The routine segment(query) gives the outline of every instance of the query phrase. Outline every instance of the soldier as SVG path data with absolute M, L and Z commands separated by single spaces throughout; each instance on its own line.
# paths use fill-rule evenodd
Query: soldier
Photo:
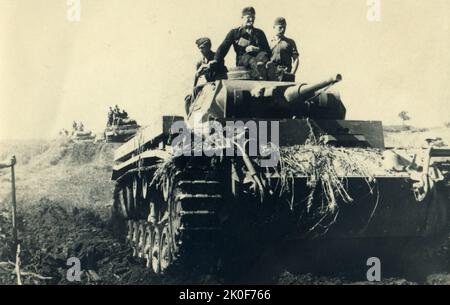
M 108 117 L 107 124 L 108 127 L 112 125 L 113 123 L 113 111 L 112 107 L 109 107 Z
M 122 119 L 127 119 L 128 117 L 128 113 L 124 110 L 123 109 L 120 115 Z
M 120 109 L 116 103 L 114 110 L 114 114 L 115 112 L 116 116 L 120 114 Z
M 247 7 L 242 10 L 242 14 L 241 18 L 242 22 L 241 26 L 233 29 L 228 33 L 225 39 L 219 47 L 216 54 L 215 59 L 218 63 L 222 63 L 230 48 L 233 45 L 236 55 L 236 65 L 249 68 L 253 78 L 264 79 L 271 78 L 275 72 L 276 66 L 270 61 L 271 51 L 266 37 L 263 31 L 254 27 L 255 15 L 255 9 L 252 7 Z
M 120 118 L 120 110 L 117 104 L 116 104 L 114 109 L 113 112 L 113 123 L 114 125 L 118 125 L 118 122 Z
M 73 126 L 72 124 L 73 130 L 73 132 L 78 130 L 78 126 L 76 122 L 74 120 L 73 122 Z
M 299 62 L 299 54 L 294 40 L 286 37 L 285 34 L 287 24 L 285 18 L 281 17 L 275 18 L 273 29 L 274 27 L 275 35 L 271 42 L 271 47 L 272 55 L 271 60 L 278 66 L 277 70 L 279 73 L 279 80 L 295 81 L 295 74 L 298 68 Z
M 210 82 L 214 81 L 219 77 L 226 74 L 227 70 L 222 61 L 219 63 L 215 60 L 214 60 L 216 53 L 211 50 L 211 40 L 207 37 L 201 37 L 203 38 L 198 38 L 195 42 L 202 56 L 202 58 L 197 62 L 196 67 L 196 71 L 194 79 L 193 89 L 192 93 L 188 94 L 185 98 L 185 109 L 186 113 L 189 113 L 189 108 L 192 102 L 203 87 L 203 85 L 197 86 L 199 81 L 203 76 L 205 82 Z
M 79 127 L 79 131 L 83 132 L 84 130 L 84 126 L 82 122 L 80 120 Z
M 194 88 L 196 87 L 199 80 L 202 76 L 205 78 L 206 82 L 216 81 L 216 76 L 226 73 L 226 69 L 222 64 L 217 64 L 214 60 L 216 53 L 211 50 L 211 40 L 207 37 L 203 37 L 196 40 L 197 47 L 202 55 L 202 58 L 197 62 L 196 67 L 196 71 L 194 81 Z

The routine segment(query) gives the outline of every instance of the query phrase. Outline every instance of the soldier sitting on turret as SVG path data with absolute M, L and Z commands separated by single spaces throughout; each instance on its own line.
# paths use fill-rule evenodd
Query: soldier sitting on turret
M 232 45 L 236 54 L 236 65 L 245 67 L 250 69 L 252 77 L 259 79 L 270 79 L 274 78 L 276 66 L 270 61 L 271 51 L 266 37 L 263 31 L 254 27 L 255 15 L 255 9 L 252 7 L 247 7 L 242 10 L 242 25 L 239 27 L 231 30 L 227 35 L 225 39 L 219 47 L 216 54 L 215 59 L 218 63 L 223 63 L 224 59 Z
M 273 27 L 275 31 L 275 35 L 270 44 L 271 48 L 272 54 L 271 60 L 277 65 L 278 80 L 283 81 L 295 81 L 295 74 L 298 68 L 299 62 L 299 54 L 294 40 L 291 39 L 284 36 L 286 29 L 287 24 L 285 18 L 279 17 L 275 19 Z
M 74 121 L 73 120 L 72 129 L 72 136 L 77 130 L 78 132 L 78 124 Z
M 197 84 L 201 77 L 204 77 L 205 81 L 208 82 L 215 81 L 217 76 L 224 74 L 227 72 L 224 65 L 216 64 L 214 60 L 216 53 L 211 50 L 211 43 L 210 39 L 206 37 L 203 37 L 196 40 L 197 47 L 202 55 L 202 58 L 197 62 L 196 67 L 196 71 L 194 81 L 194 89 L 197 85 Z
M 123 120 L 128 118 L 128 114 L 125 110 L 121 110 L 123 111 L 120 113 L 120 116 Z
M 117 104 L 116 104 L 114 109 L 113 112 L 113 123 L 114 125 L 118 125 L 120 117 L 120 110 Z
M 207 37 L 203 37 L 196 40 L 197 47 L 202 55 L 202 58 L 197 62 L 196 66 L 196 70 L 193 87 L 193 92 L 185 97 L 185 107 L 186 113 L 188 113 L 190 105 L 197 95 L 199 91 L 201 91 L 203 84 L 197 86 L 199 81 L 199 80 L 203 78 L 205 83 L 214 81 L 221 75 L 226 75 L 227 70 L 223 63 L 219 63 L 214 60 L 216 53 L 211 50 L 211 40 Z
M 113 123 L 113 111 L 112 107 L 109 107 L 108 117 L 107 121 L 107 125 L 108 127 L 112 125 Z
M 59 131 L 59 135 L 64 136 L 68 136 L 69 134 L 69 133 L 64 127 L 63 129 Z

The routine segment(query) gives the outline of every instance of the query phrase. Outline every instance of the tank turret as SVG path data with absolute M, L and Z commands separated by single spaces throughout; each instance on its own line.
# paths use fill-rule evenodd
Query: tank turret
M 219 119 L 234 118 L 287 119 L 295 117 L 302 118 L 345 120 L 346 109 L 338 93 L 326 90 L 331 86 L 342 80 L 342 76 L 338 74 L 328 80 L 312 84 L 279 82 L 263 82 L 257 81 L 228 79 L 206 84 L 195 98 L 188 111 L 188 121 L 198 120 L 199 118 L 203 121 L 213 118 Z

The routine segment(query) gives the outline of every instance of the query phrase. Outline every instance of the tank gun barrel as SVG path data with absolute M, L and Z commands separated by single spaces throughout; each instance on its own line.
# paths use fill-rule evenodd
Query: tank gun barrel
M 302 100 L 306 99 L 312 95 L 317 91 L 326 87 L 334 84 L 342 80 L 342 76 L 338 73 L 336 76 L 331 78 L 328 80 L 320 82 L 319 83 L 310 85 L 306 84 L 300 84 L 287 88 L 284 94 L 284 96 L 287 102 L 292 102 L 296 100 L 302 99 Z

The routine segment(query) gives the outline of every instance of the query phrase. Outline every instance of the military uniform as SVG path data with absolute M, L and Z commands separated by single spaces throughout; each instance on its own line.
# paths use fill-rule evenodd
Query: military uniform
M 111 126 L 113 123 L 113 111 L 111 107 L 109 109 L 107 122 L 107 126 Z
M 263 64 L 265 69 L 265 64 L 270 61 L 271 52 L 269 44 L 265 34 L 262 30 L 252 27 L 248 32 L 242 25 L 229 31 L 224 40 L 217 50 L 215 59 L 218 63 L 222 63 L 232 45 L 236 54 L 236 66 L 242 66 L 250 69 L 253 77 L 262 77 L 259 65 Z M 243 8 L 242 15 L 255 15 L 255 10 L 251 7 Z M 246 49 L 249 46 L 259 47 L 259 51 L 251 52 L 247 52 Z
M 284 37 L 276 37 L 272 39 L 270 44 L 271 48 L 272 55 L 271 60 L 279 66 L 286 68 L 287 72 L 291 72 L 292 68 L 292 58 L 300 56 L 294 40 L 283 36 Z
M 198 81 L 201 76 L 203 76 L 207 82 L 215 81 L 217 77 L 226 73 L 227 71 L 226 67 L 220 63 L 214 63 L 209 69 L 201 70 L 201 66 L 209 63 L 215 59 L 216 53 L 211 50 L 211 43 L 210 39 L 206 37 L 203 37 L 196 40 L 196 44 L 200 49 L 205 47 L 208 49 L 205 54 L 203 54 L 202 58 L 197 62 L 196 67 L 196 73 L 194 83 L 194 87 L 196 86 Z
M 218 48 L 216 56 L 216 60 L 223 61 L 229 50 L 232 45 L 234 49 L 236 54 L 236 66 L 246 66 L 251 58 L 252 57 L 258 57 L 262 59 L 265 57 L 267 62 L 271 52 L 266 36 L 263 31 L 254 27 L 249 34 L 243 27 L 238 27 L 230 31 L 223 42 Z M 257 53 L 253 52 L 248 54 L 245 49 L 251 45 L 259 47 L 260 51 Z
M 212 51 L 210 52 L 206 56 L 202 56 L 202 58 L 197 62 L 196 67 L 196 71 L 198 71 L 198 70 L 202 65 L 207 64 L 213 60 L 214 60 L 216 53 Z M 211 69 L 201 74 L 205 77 L 206 82 L 210 82 L 215 80 L 215 73 Z M 202 75 L 197 75 L 197 77 L 200 77 Z

